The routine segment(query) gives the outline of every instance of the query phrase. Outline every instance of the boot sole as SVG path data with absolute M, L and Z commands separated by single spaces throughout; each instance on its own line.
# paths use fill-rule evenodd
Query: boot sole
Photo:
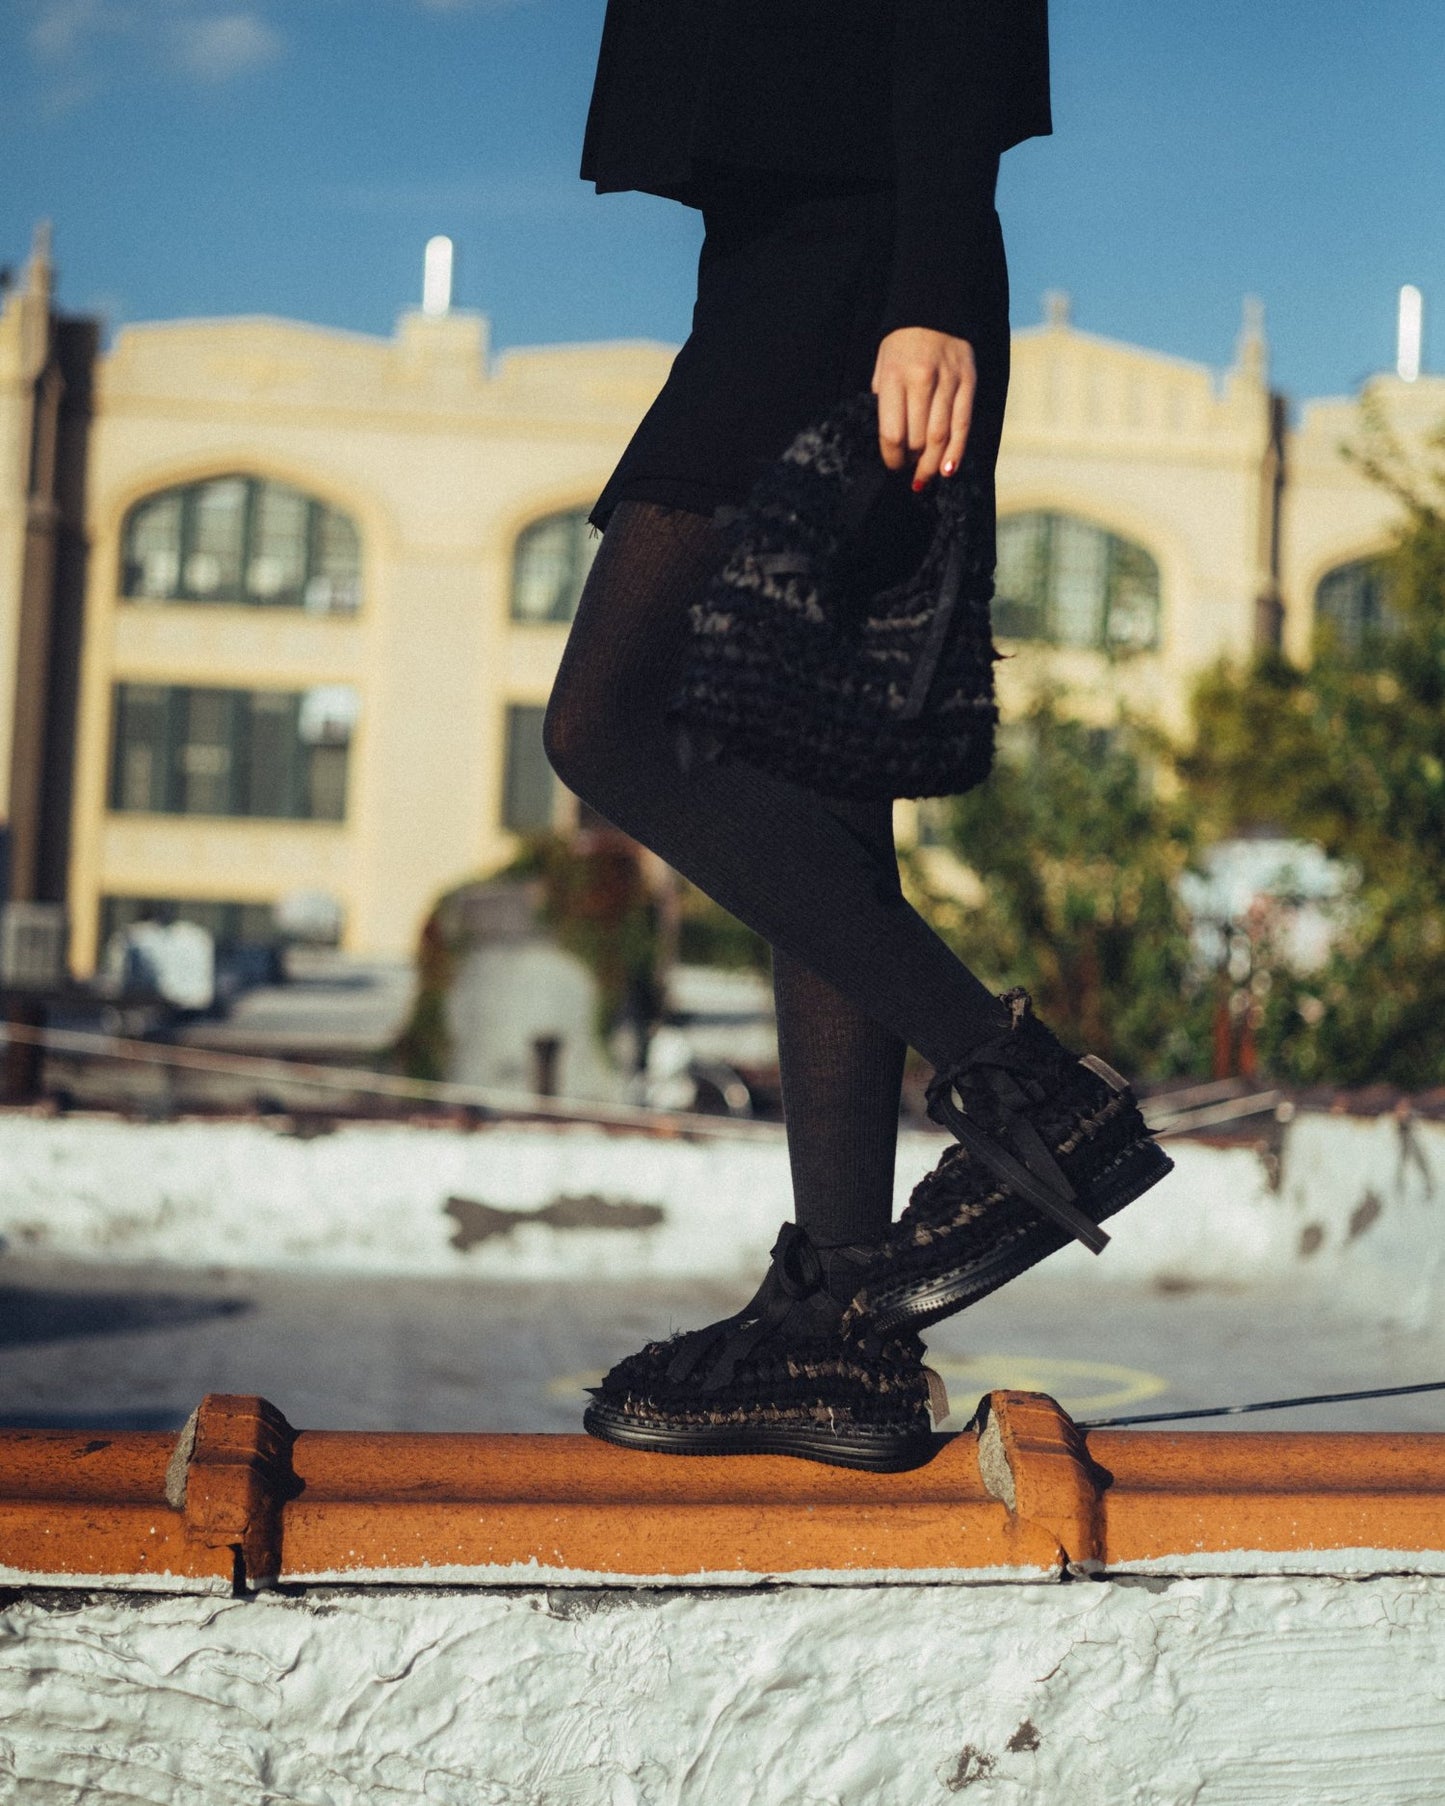
M 869 1300 L 867 1316 L 878 1332 L 883 1333 L 905 1326 L 915 1331 L 963 1309 L 1012 1280 L 1069 1242 L 1056 1240 L 1043 1243 L 1034 1235 L 979 1261 L 953 1265 L 928 1278 L 913 1280 Z M 1128 1150 L 1097 1181 L 1092 1195 L 1105 1201 L 1093 1219 L 1102 1222 L 1153 1187 L 1173 1169 L 1173 1160 L 1152 1140 Z
M 788 1455 L 829 1465 L 879 1472 L 900 1472 L 923 1465 L 934 1455 L 936 1444 L 931 1432 L 893 1432 L 852 1429 L 845 1436 L 818 1426 L 737 1424 L 694 1426 L 648 1424 L 598 1402 L 586 1409 L 582 1427 L 591 1436 L 628 1448 L 669 1455 Z

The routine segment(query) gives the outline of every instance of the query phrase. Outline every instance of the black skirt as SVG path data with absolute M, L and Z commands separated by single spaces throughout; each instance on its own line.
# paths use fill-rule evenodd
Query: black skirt
M 692 198 L 705 220 L 691 332 L 675 358 L 666 382 L 636 430 L 587 519 L 603 530 L 619 499 L 646 500 L 710 515 L 719 504 L 744 502 L 760 472 L 783 452 L 795 434 L 846 396 L 871 387 L 890 270 L 894 220 L 892 187 L 861 187 L 763 172 L 730 172 L 709 177 Z M 992 306 L 974 344 L 978 381 L 967 455 L 993 469 L 1001 433 L 1009 370 L 1008 277 L 997 214 L 983 246 Z

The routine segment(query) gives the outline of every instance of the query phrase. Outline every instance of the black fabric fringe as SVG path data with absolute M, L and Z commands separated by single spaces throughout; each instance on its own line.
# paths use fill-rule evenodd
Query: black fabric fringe
M 929 1430 L 928 1385 L 916 1336 L 895 1336 L 874 1355 L 834 1339 L 780 1351 L 759 1351 L 759 1358 L 745 1362 L 726 1386 L 705 1388 L 667 1381 L 666 1372 L 678 1340 L 652 1343 L 614 1367 L 596 1393 L 611 1407 L 650 1427 L 731 1424 L 835 1423 L 911 1432 Z

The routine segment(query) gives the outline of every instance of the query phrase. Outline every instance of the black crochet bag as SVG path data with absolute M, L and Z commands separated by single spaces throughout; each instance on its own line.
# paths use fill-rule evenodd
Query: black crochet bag
M 881 461 L 876 396 L 870 391 L 850 397 L 800 433 L 756 483 L 744 507 L 717 510 L 725 552 L 704 596 L 690 608 L 691 630 L 685 674 L 665 710 L 684 771 L 697 760 L 743 759 L 830 797 L 854 799 L 958 794 L 980 782 L 991 768 L 996 723 L 990 614 L 996 553 L 992 472 L 964 455 L 957 473 L 914 495 L 908 466 L 894 473 Z

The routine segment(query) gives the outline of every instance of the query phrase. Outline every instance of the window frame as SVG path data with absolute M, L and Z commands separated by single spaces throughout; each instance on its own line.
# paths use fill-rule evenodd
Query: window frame
M 239 469 L 220 471 L 148 492 L 129 504 L 121 521 L 117 597 L 123 605 L 179 607 L 220 607 L 291 610 L 311 618 L 355 619 L 363 607 L 363 537 L 353 514 L 285 479 Z M 186 583 L 186 564 L 196 550 L 196 527 L 202 493 L 213 485 L 237 482 L 243 485 L 240 538 L 240 582 L 223 593 L 192 594 Z M 305 506 L 302 570 L 298 588 L 268 597 L 247 588 L 247 573 L 255 559 L 262 490 L 272 488 L 300 498 Z M 139 562 L 131 554 L 137 519 L 146 510 L 174 498 L 178 501 L 176 577 L 170 594 L 148 595 L 139 586 Z M 345 606 L 308 607 L 305 594 L 313 581 L 329 574 L 320 567 L 326 517 L 345 523 L 355 545 L 355 601 Z
M 1013 510 L 998 517 L 996 530 L 1001 538 L 1011 523 L 1028 523 L 1039 536 L 1034 558 L 1041 571 L 1042 598 L 1011 598 L 996 590 L 994 603 L 995 637 L 1056 650 L 1094 652 L 1114 661 L 1160 652 L 1163 637 L 1164 589 L 1162 563 L 1146 545 L 1084 514 L 1065 508 L 1036 507 Z M 1098 598 L 1098 635 L 1087 643 L 1060 637 L 1057 630 L 1058 538 L 1061 525 L 1086 529 L 1103 541 L 1102 595 Z M 1114 639 L 1109 629 L 1129 563 L 1137 561 L 1152 577 L 1151 633 L 1147 640 Z M 1038 609 L 1040 632 L 1020 634 L 1004 625 L 1005 604 Z
M 304 823 L 309 826 L 336 827 L 347 825 L 351 797 L 353 732 L 348 729 L 345 739 L 306 740 L 298 729 L 305 690 L 245 689 L 229 686 L 117 681 L 112 684 L 109 770 L 106 790 L 108 813 L 121 816 L 147 815 L 189 820 Z M 186 807 L 185 749 L 202 743 L 191 738 L 190 716 L 195 697 L 217 698 L 226 726 L 225 808 L 204 810 Z M 282 787 L 287 808 L 262 812 L 255 809 L 255 721 L 258 700 L 279 698 L 286 700 L 295 745 L 288 745 Z M 159 697 L 159 731 L 149 739 L 153 756 L 146 806 L 125 802 L 124 756 L 130 747 L 146 743 L 145 737 L 126 733 L 132 692 L 153 692 Z M 333 757 L 339 745 L 345 748 L 343 772 L 337 788 L 339 814 L 314 814 L 309 806 L 318 788 L 312 766 L 319 754 Z
M 250 899 L 194 897 L 162 897 L 145 894 L 102 892 L 97 899 L 98 945 L 103 950 L 116 933 L 157 912 L 171 912 L 177 920 L 196 922 L 212 934 L 218 954 L 240 947 L 282 946 L 285 937 L 275 921 L 276 902 Z M 267 920 L 264 932 L 251 933 L 248 929 L 259 926 L 263 917 Z
M 527 521 L 517 532 L 513 540 L 509 583 L 508 618 L 512 624 L 524 627 L 570 626 L 601 537 L 592 535 L 587 518 L 591 504 L 578 504 L 571 507 L 550 510 Z M 574 530 L 570 533 L 567 578 L 559 593 L 563 600 L 563 610 L 541 615 L 520 612 L 518 607 L 523 562 L 528 541 L 561 521 L 571 521 Z
M 1325 635 L 1347 654 L 1358 657 L 1374 642 L 1389 638 L 1396 628 L 1389 602 L 1389 556 L 1384 550 L 1336 560 L 1314 582 L 1311 595 L 1310 630 L 1315 652 L 1323 648 Z M 1364 577 L 1363 587 L 1374 603 L 1373 614 L 1362 608 L 1348 622 L 1338 613 L 1321 611 L 1321 594 L 1330 583 L 1353 576 Z
M 503 706 L 501 778 L 499 806 L 499 824 L 504 832 L 521 835 L 550 830 L 556 823 L 559 804 L 560 783 L 542 749 L 540 770 L 545 774 L 548 806 L 541 820 L 517 820 L 521 812 L 513 807 L 521 783 L 515 756 L 521 737 L 520 718 L 528 715 L 536 717 L 536 747 L 542 747 L 542 721 L 546 712 L 546 705 L 508 699 Z

